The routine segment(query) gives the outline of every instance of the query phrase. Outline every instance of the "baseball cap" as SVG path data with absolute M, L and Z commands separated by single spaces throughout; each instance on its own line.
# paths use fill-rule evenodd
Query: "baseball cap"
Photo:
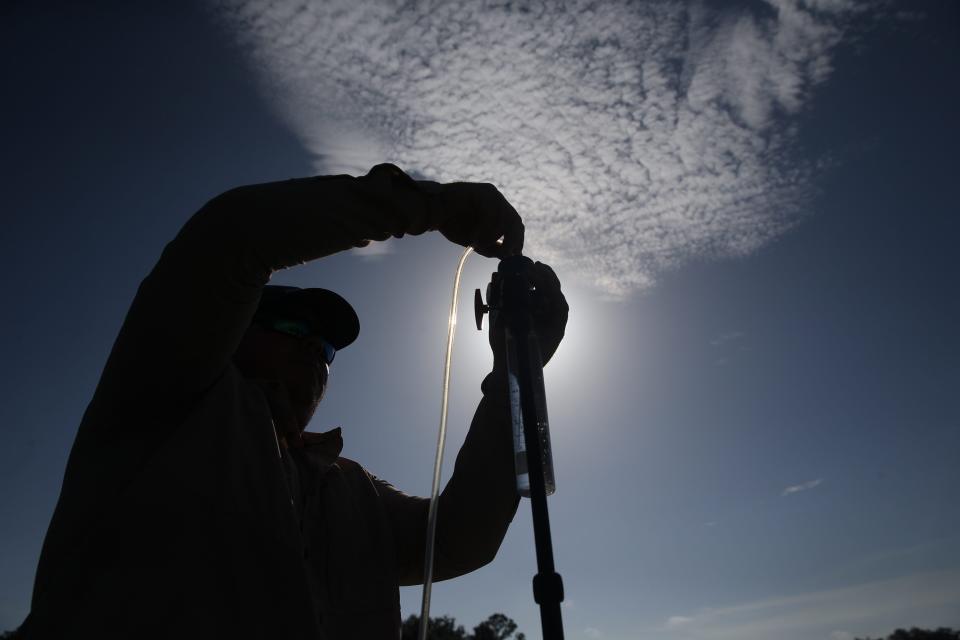
M 279 317 L 300 320 L 307 323 L 311 330 L 338 350 L 342 349 L 355 341 L 359 333 L 359 319 L 354 309 L 343 297 L 332 291 L 320 288 L 302 288 L 290 286 L 268 285 L 263 288 L 259 305 L 254 317 L 255 322 Z

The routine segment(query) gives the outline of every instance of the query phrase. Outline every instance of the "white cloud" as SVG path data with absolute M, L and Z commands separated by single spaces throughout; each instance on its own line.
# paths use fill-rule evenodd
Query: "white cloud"
M 575 272 L 610 296 L 622 296 L 651 284 L 658 273 L 698 256 L 726 256 L 747 254 L 796 223 L 811 193 L 811 166 L 794 157 L 795 117 L 808 103 L 813 89 L 831 74 L 831 55 L 859 4 L 840 0 L 768 0 L 766 4 L 718 11 L 697 2 L 570 1 L 484 4 L 462 0 L 411 3 L 346 0 L 306 3 L 293 0 L 211 0 L 259 71 L 266 97 L 316 157 L 317 172 L 361 172 L 383 159 L 430 179 L 490 181 L 497 184 L 523 215 L 527 226 L 527 253 L 554 263 L 561 272 Z
M 603 633 L 599 629 L 592 627 L 587 627 L 584 631 L 584 635 L 590 638 L 603 638 Z
M 377 261 L 388 255 L 394 253 L 393 245 L 388 242 L 385 241 L 381 242 L 372 242 L 365 247 L 360 247 L 352 249 L 353 253 L 365 261 Z
M 739 331 L 734 331 L 722 334 L 721 334 L 710 341 L 711 346 L 718 347 L 728 342 L 739 340 L 744 337 L 744 333 Z
M 787 496 L 796 493 L 812 489 L 822 484 L 823 480 L 819 478 L 813 480 L 807 481 L 799 484 L 786 487 L 782 492 L 781 496 Z
M 675 629 L 686 625 L 693 622 L 693 618 L 684 616 L 672 616 L 667 619 L 666 624 L 667 629 Z
M 854 640 L 854 635 L 847 631 L 835 630 L 830 633 L 830 640 Z

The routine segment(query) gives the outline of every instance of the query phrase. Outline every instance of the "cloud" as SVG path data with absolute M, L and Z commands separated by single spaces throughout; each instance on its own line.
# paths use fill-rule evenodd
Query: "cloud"
M 352 250 L 355 255 L 366 261 L 378 261 L 388 255 L 394 253 L 393 245 L 385 241 L 383 242 L 372 242 L 365 247 L 359 247 Z
M 744 337 L 744 333 L 739 331 L 725 333 L 720 335 L 710 341 L 711 346 L 718 347 L 728 342 L 735 341 Z
M 922 627 L 946 626 L 951 623 L 960 604 L 960 570 L 918 573 L 884 580 L 778 598 L 772 598 L 731 606 L 704 609 L 693 614 L 671 617 L 664 626 L 663 633 L 668 637 L 704 640 L 748 640 L 828 638 L 840 640 L 851 637 L 848 632 L 836 629 L 857 629 L 855 636 L 884 635 L 907 619 Z M 682 624 L 670 624 L 671 620 L 683 620 Z
M 666 627 L 669 629 L 673 629 L 678 628 L 693 622 L 693 618 L 684 616 L 671 616 L 666 622 Z
M 819 478 L 813 480 L 807 481 L 803 483 L 786 487 L 783 491 L 781 495 L 786 496 L 796 493 L 812 489 L 822 484 L 823 480 Z
M 603 638 L 603 633 L 599 629 L 592 627 L 588 627 L 584 629 L 584 635 L 590 638 Z
M 659 273 L 693 258 L 746 255 L 797 223 L 812 193 L 813 164 L 800 160 L 796 151 L 797 120 L 815 89 L 832 73 L 832 54 L 861 8 L 858 2 L 835 0 L 774 0 L 718 10 L 701 3 L 568 0 L 564 2 L 482 3 L 460 0 L 411 3 L 347 0 L 307 3 L 292 0 L 211 0 L 216 14 L 236 37 L 258 72 L 266 99 L 315 156 L 317 172 L 363 172 L 376 162 L 389 160 L 420 176 L 441 180 L 493 181 L 517 207 L 527 223 L 527 253 L 576 274 L 610 296 L 619 297 L 651 285 Z

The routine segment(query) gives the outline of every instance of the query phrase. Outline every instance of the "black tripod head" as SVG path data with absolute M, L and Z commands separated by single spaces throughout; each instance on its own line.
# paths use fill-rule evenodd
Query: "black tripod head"
M 482 330 L 483 314 L 490 313 L 490 327 L 498 327 L 497 316 L 502 313 L 515 321 L 523 317 L 529 319 L 530 314 L 537 308 L 539 301 L 535 287 L 531 283 L 526 274 L 535 264 L 530 258 L 520 255 L 504 257 L 499 263 L 497 271 L 492 274 L 486 293 L 486 304 L 484 304 L 480 289 L 475 289 L 474 304 L 474 314 L 478 330 Z

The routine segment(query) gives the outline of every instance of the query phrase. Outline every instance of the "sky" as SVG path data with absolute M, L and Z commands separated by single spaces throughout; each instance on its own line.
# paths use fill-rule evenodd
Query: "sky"
M 0 353 L 5 364 L 0 405 L 0 630 L 17 627 L 28 611 L 34 571 L 74 434 L 135 290 L 179 228 L 208 199 L 232 186 L 316 174 L 359 173 L 387 160 L 424 179 L 492 181 L 525 217 L 527 255 L 554 265 L 572 307 L 566 339 L 545 372 L 558 492 L 549 501 L 557 567 L 565 582 L 564 623 L 569 639 L 710 640 L 850 640 L 907 626 L 960 626 L 960 398 L 956 159 L 960 138 L 960 6 L 948 0 L 867 3 L 848 0 L 717 2 L 230 2 L 184 3 L 6 3 L 1 11 L 3 232 L 0 236 Z M 435 234 L 389 241 L 278 273 L 274 283 L 335 288 L 353 303 L 361 318 L 361 339 L 336 359 L 330 390 L 309 428 L 344 427 L 345 454 L 408 492 L 428 495 L 439 419 L 441 370 L 450 289 L 460 249 Z M 523 502 L 496 560 L 468 576 L 434 585 L 432 611 L 471 627 L 497 610 L 511 616 L 531 639 L 540 635 L 530 582 L 536 570 L 528 501 Z M 454 353 L 447 477 L 492 357 L 464 304 Z M 474 255 L 466 264 L 463 292 L 485 287 L 497 263 Z M 420 589 L 402 588 L 403 615 L 419 611 Z

